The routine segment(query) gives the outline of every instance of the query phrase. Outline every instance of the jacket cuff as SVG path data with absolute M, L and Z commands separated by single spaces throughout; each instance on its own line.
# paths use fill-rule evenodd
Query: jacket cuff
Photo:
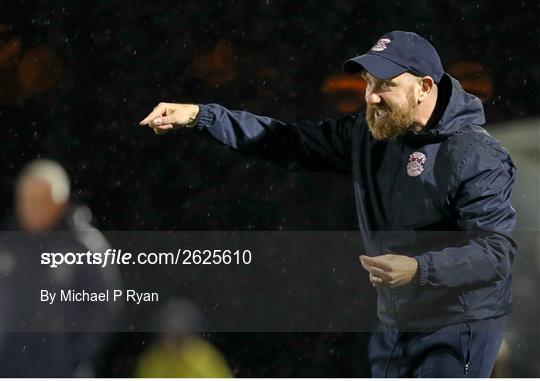
M 419 275 L 418 280 L 418 284 L 422 286 L 426 285 L 427 284 L 429 268 L 429 263 L 431 259 L 429 254 L 423 254 L 425 255 L 416 256 L 415 259 L 417 260 L 418 264 L 418 273 Z
M 201 129 L 208 128 L 212 126 L 215 118 L 215 116 L 211 111 L 211 107 L 207 105 L 199 104 L 199 110 L 197 128 Z

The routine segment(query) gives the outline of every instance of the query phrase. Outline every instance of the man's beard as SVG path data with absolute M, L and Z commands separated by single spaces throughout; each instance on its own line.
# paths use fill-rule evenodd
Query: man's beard
M 403 106 L 383 104 L 385 105 L 367 105 L 366 114 L 366 120 L 370 131 L 376 140 L 390 140 L 413 129 L 418 125 L 415 120 L 415 115 L 416 101 L 412 90 L 407 95 L 407 103 Z M 377 110 L 387 113 L 382 118 L 375 117 Z

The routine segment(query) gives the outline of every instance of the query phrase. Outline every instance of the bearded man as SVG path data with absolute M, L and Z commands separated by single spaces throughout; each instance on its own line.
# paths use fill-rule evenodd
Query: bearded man
M 501 342 L 511 300 L 511 269 L 516 246 L 510 235 L 516 223 L 516 215 L 510 201 L 516 170 L 507 152 L 482 127 L 485 119 L 481 100 L 463 90 L 458 81 L 444 72 L 438 53 L 429 42 L 415 33 L 395 31 L 383 35 L 368 52 L 345 62 L 344 69 L 347 73 L 361 72 L 367 83 L 365 112 L 316 123 L 287 123 L 241 111 L 231 111 L 217 104 L 201 105 L 161 103 L 139 124 L 153 128 L 158 134 L 182 127 L 198 127 L 230 147 L 273 160 L 289 167 L 299 165 L 309 169 L 343 171 L 352 174 L 360 229 L 366 253 L 359 258 L 378 294 L 378 315 L 381 321 L 379 328 L 372 334 L 369 349 L 373 377 L 489 377 Z

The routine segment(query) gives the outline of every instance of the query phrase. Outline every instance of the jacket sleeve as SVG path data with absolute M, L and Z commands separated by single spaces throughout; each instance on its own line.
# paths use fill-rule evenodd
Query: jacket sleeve
M 508 154 L 500 148 L 496 149 L 489 147 L 480 148 L 476 147 L 463 162 L 459 172 L 460 183 L 455 200 L 455 205 L 458 216 L 458 227 L 464 231 L 462 245 L 454 245 L 439 251 L 428 252 L 416 257 L 419 264 L 419 284 L 424 286 L 478 288 L 508 278 L 510 275 L 514 256 L 516 252 L 516 244 L 510 236 L 516 224 L 516 214 L 511 204 L 511 196 L 516 170 Z
M 222 143 L 236 150 L 274 162 L 283 167 L 293 169 L 300 166 L 309 170 L 336 172 L 350 172 L 352 164 L 351 158 L 352 154 L 352 127 L 356 119 L 355 114 L 336 119 L 328 119 L 315 123 L 307 122 L 287 124 L 268 117 L 259 116 L 243 111 L 232 111 L 216 104 L 200 105 L 200 110 L 198 127 L 209 132 L 212 136 Z

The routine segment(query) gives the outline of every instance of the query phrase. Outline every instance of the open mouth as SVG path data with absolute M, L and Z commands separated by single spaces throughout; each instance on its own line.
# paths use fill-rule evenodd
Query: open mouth
M 382 118 L 386 116 L 388 112 L 385 110 L 380 109 L 376 109 L 375 112 L 375 117 L 378 119 Z

